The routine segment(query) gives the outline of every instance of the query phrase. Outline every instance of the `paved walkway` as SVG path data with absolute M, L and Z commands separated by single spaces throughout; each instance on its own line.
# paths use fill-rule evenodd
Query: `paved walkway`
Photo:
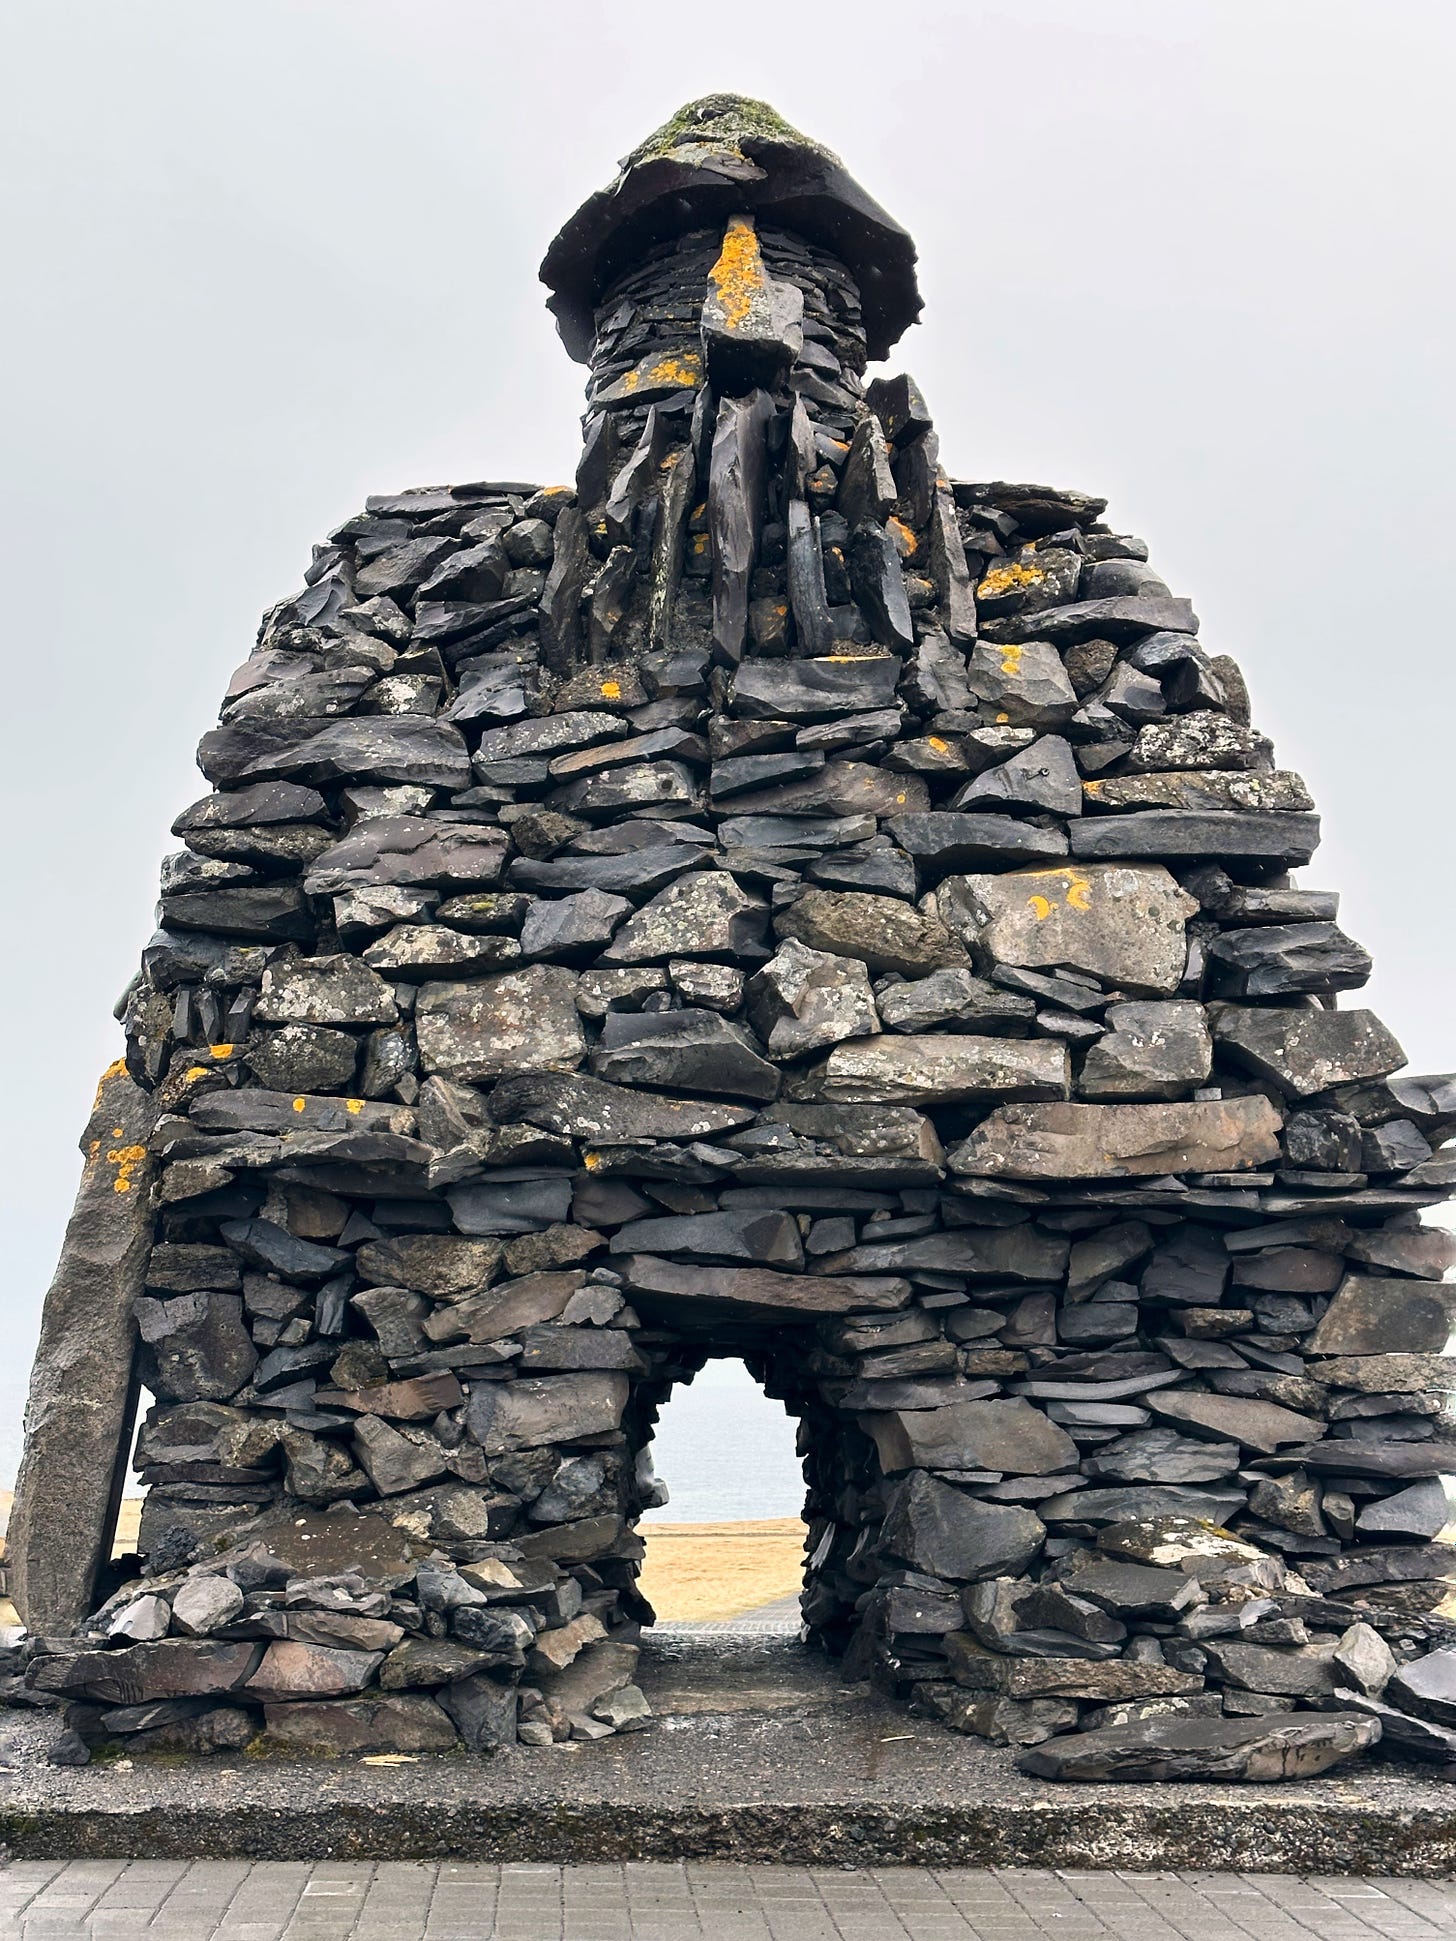
M 0 1870 L 0 1936 L 46 1941 L 373 1941 L 756 1941 L 1127 1941 L 1451 1941 L 1456 1934 L 1456 1885 L 1418 1880 L 1237 1875 L 889 1869 L 849 1871 L 709 1863 L 554 1866 L 529 1864 L 150 1862 L 18 1862 Z

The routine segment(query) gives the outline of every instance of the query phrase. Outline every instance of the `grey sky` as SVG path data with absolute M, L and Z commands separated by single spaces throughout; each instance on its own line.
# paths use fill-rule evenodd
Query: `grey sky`
M 1014 4 L 804 5 L 737 0 L 732 9 L 434 0 L 37 0 L 10 10 L 0 176 L 7 295 L 0 311 L 7 662 L 5 760 L 5 1297 L 0 1312 L 0 1470 L 8 1481 L 36 1320 L 79 1167 L 75 1145 L 98 1073 L 120 1050 L 110 1010 L 146 936 L 170 819 L 203 789 L 191 754 L 267 603 L 297 588 L 311 543 L 377 491 L 467 477 L 569 478 L 582 375 L 558 346 L 534 273 L 549 236 L 627 148 L 691 95 L 727 87 L 759 95 L 831 147 L 920 241 L 926 316 L 894 355 L 925 388 L 956 476 L 1024 478 L 1107 493 L 1117 527 L 1142 533 L 1174 591 L 1194 596 L 1207 644 L 1244 664 L 1259 724 L 1313 787 L 1328 833 L 1308 883 L 1342 890 L 1344 923 L 1378 958 L 1370 995 L 1420 1070 L 1456 1065 L 1450 1000 L 1454 678 L 1446 590 L 1451 576 L 1452 8 L 1442 0 L 1014 0 Z

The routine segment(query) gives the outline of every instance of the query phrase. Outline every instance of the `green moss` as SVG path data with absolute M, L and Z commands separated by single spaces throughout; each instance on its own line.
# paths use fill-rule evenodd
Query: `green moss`
M 744 140 L 771 141 L 808 150 L 837 162 L 837 156 L 793 127 L 767 102 L 728 93 L 718 93 L 698 98 L 679 109 L 666 123 L 624 157 L 620 165 L 623 172 L 640 163 L 670 155 L 674 147 L 702 140 L 741 151 Z

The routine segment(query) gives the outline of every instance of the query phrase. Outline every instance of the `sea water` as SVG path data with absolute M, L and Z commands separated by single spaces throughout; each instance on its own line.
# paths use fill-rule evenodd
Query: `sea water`
M 661 1414 L 652 1443 L 653 1464 L 670 1491 L 669 1504 L 650 1513 L 653 1522 L 713 1522 L 795 1517 L 802 1514 L 805 1488 L 800 1462 L 795 1453 L 795 1427 L 781 1404 L 768 1399 L 741 1361 L 713 1360 L 686 1386 L 678 1386 Z

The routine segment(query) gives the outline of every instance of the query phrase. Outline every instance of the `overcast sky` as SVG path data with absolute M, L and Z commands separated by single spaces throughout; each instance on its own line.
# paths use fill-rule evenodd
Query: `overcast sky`
M 1449 963 L 1456 937 L 1447 848 L 1453 823 L 1451 211 L 1456 10 L 1445 0 L 993 0 L 896 8 L 736 0 L 731 10 L 557 0 L 537 8 L 458 0 L 23 0 L 9 9 L 0 158 L 5 692 L 5 1298 L 0 1313 L 0 1480 L 8 1480 L 39 1309 L 79 1170 L 76 1143 L 98 1074 L 121 1048 L 110 1010 L 146 938 L 170 819 L 203 790 L 192 753 L 266 605 L 296 589 L 312 543 L 378 490 L 482 476 L 565 481 L 574 467 L 581 383 L 544 310 L 535 268 L 554 230 L 629 147 L 692 95 L 727 88 L 762 96 L 831 147 L 919 241 L 926 317 L 893 354 L 926 390 L 954 476 L 1034 480 L 1106 493 L 1110 520 L 1150 541 L 1154 566 L 1202 615 L 1205 644 L 1243 663 L 1260 725 L 1313 787 L 1328 834 L 1306 883 L 1343 892 L 1342 921 L 1378 958 L 1370 996 L 1421 1071 L 1456 1066 Z

